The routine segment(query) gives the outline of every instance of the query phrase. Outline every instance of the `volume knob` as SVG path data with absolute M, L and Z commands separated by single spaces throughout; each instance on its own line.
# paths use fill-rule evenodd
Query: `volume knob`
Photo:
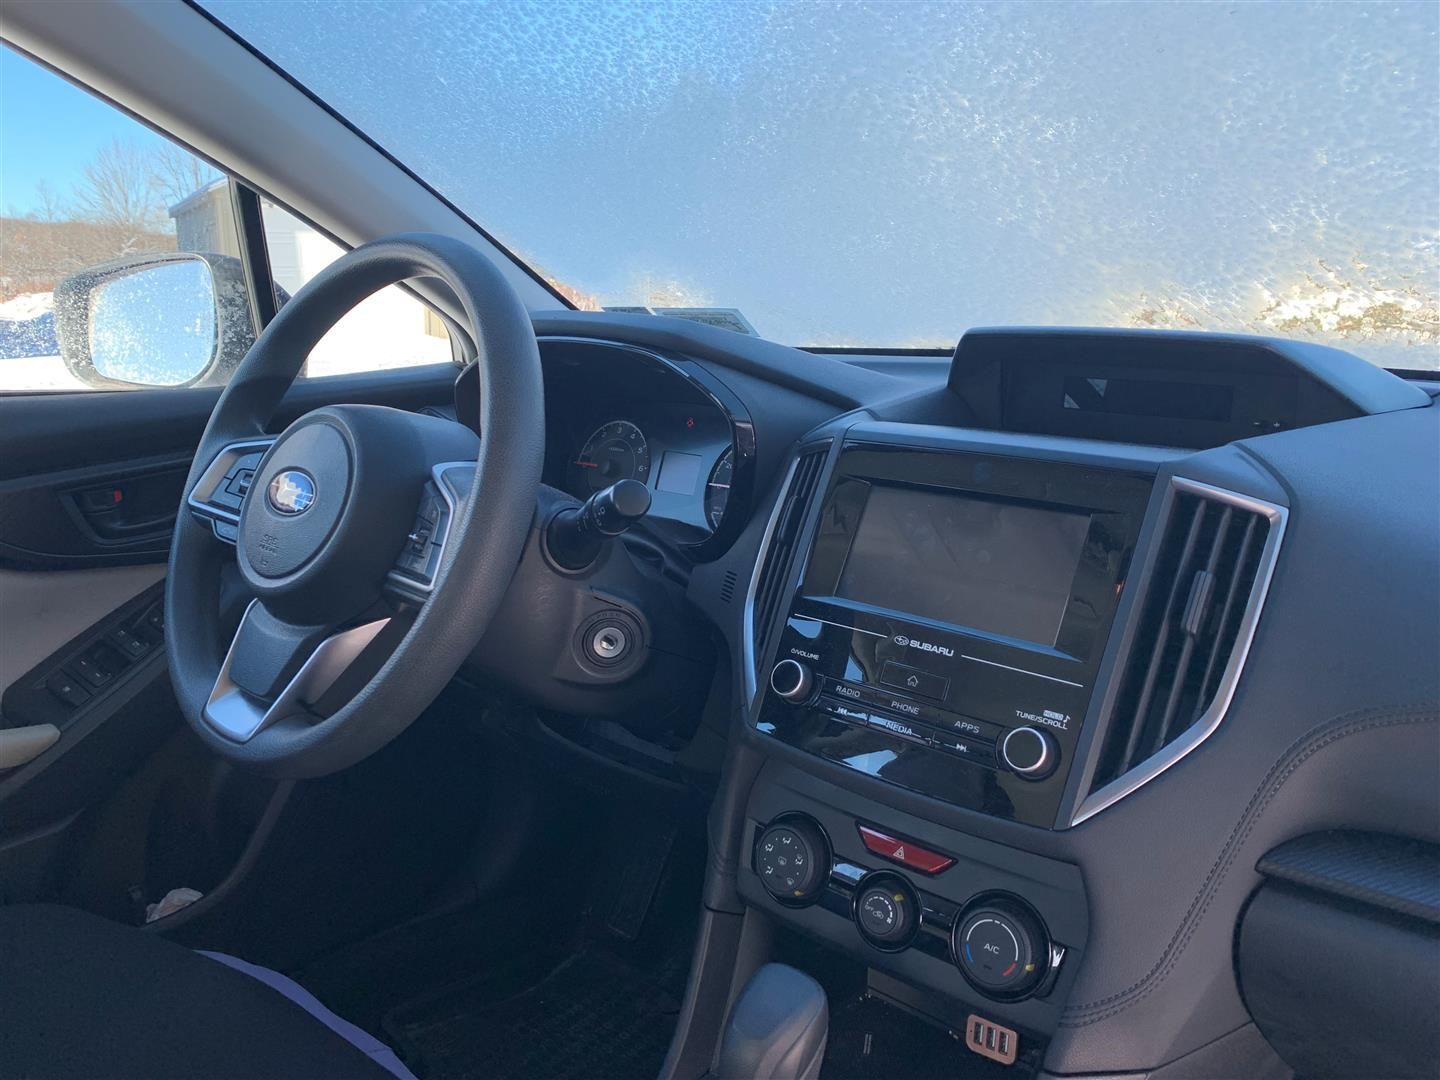
M 799 703 L 809 700 L 814 684 L 813 674 L 807 666 L 793 659 L 785 659 L 778 662 L 772 670 L 770 681 L 771 689 L 780 697 L 788 702 Z
M 1034 727 L 1027 726 L 1011 730 L 1005 737 L 1000 748 L 1001 757 L 1006 766 L 1022 778 L 1036 780 L 1046 777 L 1054 770 L 1059 755 L 1052 736 Z

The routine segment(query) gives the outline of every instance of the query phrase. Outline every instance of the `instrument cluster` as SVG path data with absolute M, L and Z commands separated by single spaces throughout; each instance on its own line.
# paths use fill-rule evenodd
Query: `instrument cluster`
M 640 410 L 638 421 L 620 416 L 602 421 L 584 440 L 568 463 L 565 491 L 582 499 L 624 478 L 646 484 L 652 495 L 651 515 L 707 533 L 720 528 L 727 509 L 734 472 L 734 449 L 725 417 L 681 406 L 661 406 Z
M 543 482 L 582 501 L 625 478 L 646 484 L 652 503 L 643 521 L 645 532 L 679 548 L 693 561 L 709 561 L 723 553 L 744 526 L 752 495 L 755 455 L 754 427 L 742 402 L 702 366 L 688 359 L 618 342 L 562 337 L 539 338 L 545 389 L 546 453 Z M 456 379 L 456 417 L 478 417 L 480 390 L 476 366 L 472 364 Z
M 696 364 L 631 347 L 594 342 L 540 340 L 547 394 L 547 445 L 546 482 L 581 500 L 625 478 L 645 484 L 652 497 L 644 527 L 651 533 L 688 550 L 693 557 L 703 559 L 724 549 L 743 523 L 753 465 L 754 433 L 741 404 Z

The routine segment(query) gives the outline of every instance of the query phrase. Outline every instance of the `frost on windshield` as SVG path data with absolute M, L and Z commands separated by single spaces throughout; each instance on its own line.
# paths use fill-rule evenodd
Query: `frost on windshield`
M 1440 367 L 1440 4 L 929 4 L 713 3 L 265 4 L 210 0 L 213 11 L 585 305 L 738 308 L 762 335 L 801 345 L 948 346 L 965 327 L 992 324 L 1109 324 L 1274 333 L 1334 343 L 1389 366 Z

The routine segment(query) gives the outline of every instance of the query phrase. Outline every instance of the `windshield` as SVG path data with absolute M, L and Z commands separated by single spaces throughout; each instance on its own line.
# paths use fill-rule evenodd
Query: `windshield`
M 1440 351 L 1440 5 L 1335 3 L 926 4 L 505 2 L 486 4 L 265 3 L 206 0 L 217 17 L 352 122 L 583 307 L 731 308 L 766 338 L 807 346 L 949 347 L 967 326 L 1005 324 L 1073 324 L 1223 330 L 1282 335 L 1336 344 L 1389 367 L 1437 368 Z

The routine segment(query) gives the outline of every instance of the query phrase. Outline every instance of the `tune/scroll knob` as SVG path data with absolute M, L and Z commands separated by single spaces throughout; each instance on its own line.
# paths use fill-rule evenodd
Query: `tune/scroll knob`
M 783 659 L 776 664 L 772 670 L 770 681 L 771 688 L 780 698 L 793 703 L 802 703 L 810 698 L 814 685 L 813 674 L 807 666 L 793 659 Z
M 1045 732 L 1033 727 L 1026 726 L 1010 730 L 1000 745 L 1000 756 L 1005 765 L 1020 777 L 1032 780 L 1042 779 L 1052 773 L 1058 761 L 1058 751 L 1052 737 Z

